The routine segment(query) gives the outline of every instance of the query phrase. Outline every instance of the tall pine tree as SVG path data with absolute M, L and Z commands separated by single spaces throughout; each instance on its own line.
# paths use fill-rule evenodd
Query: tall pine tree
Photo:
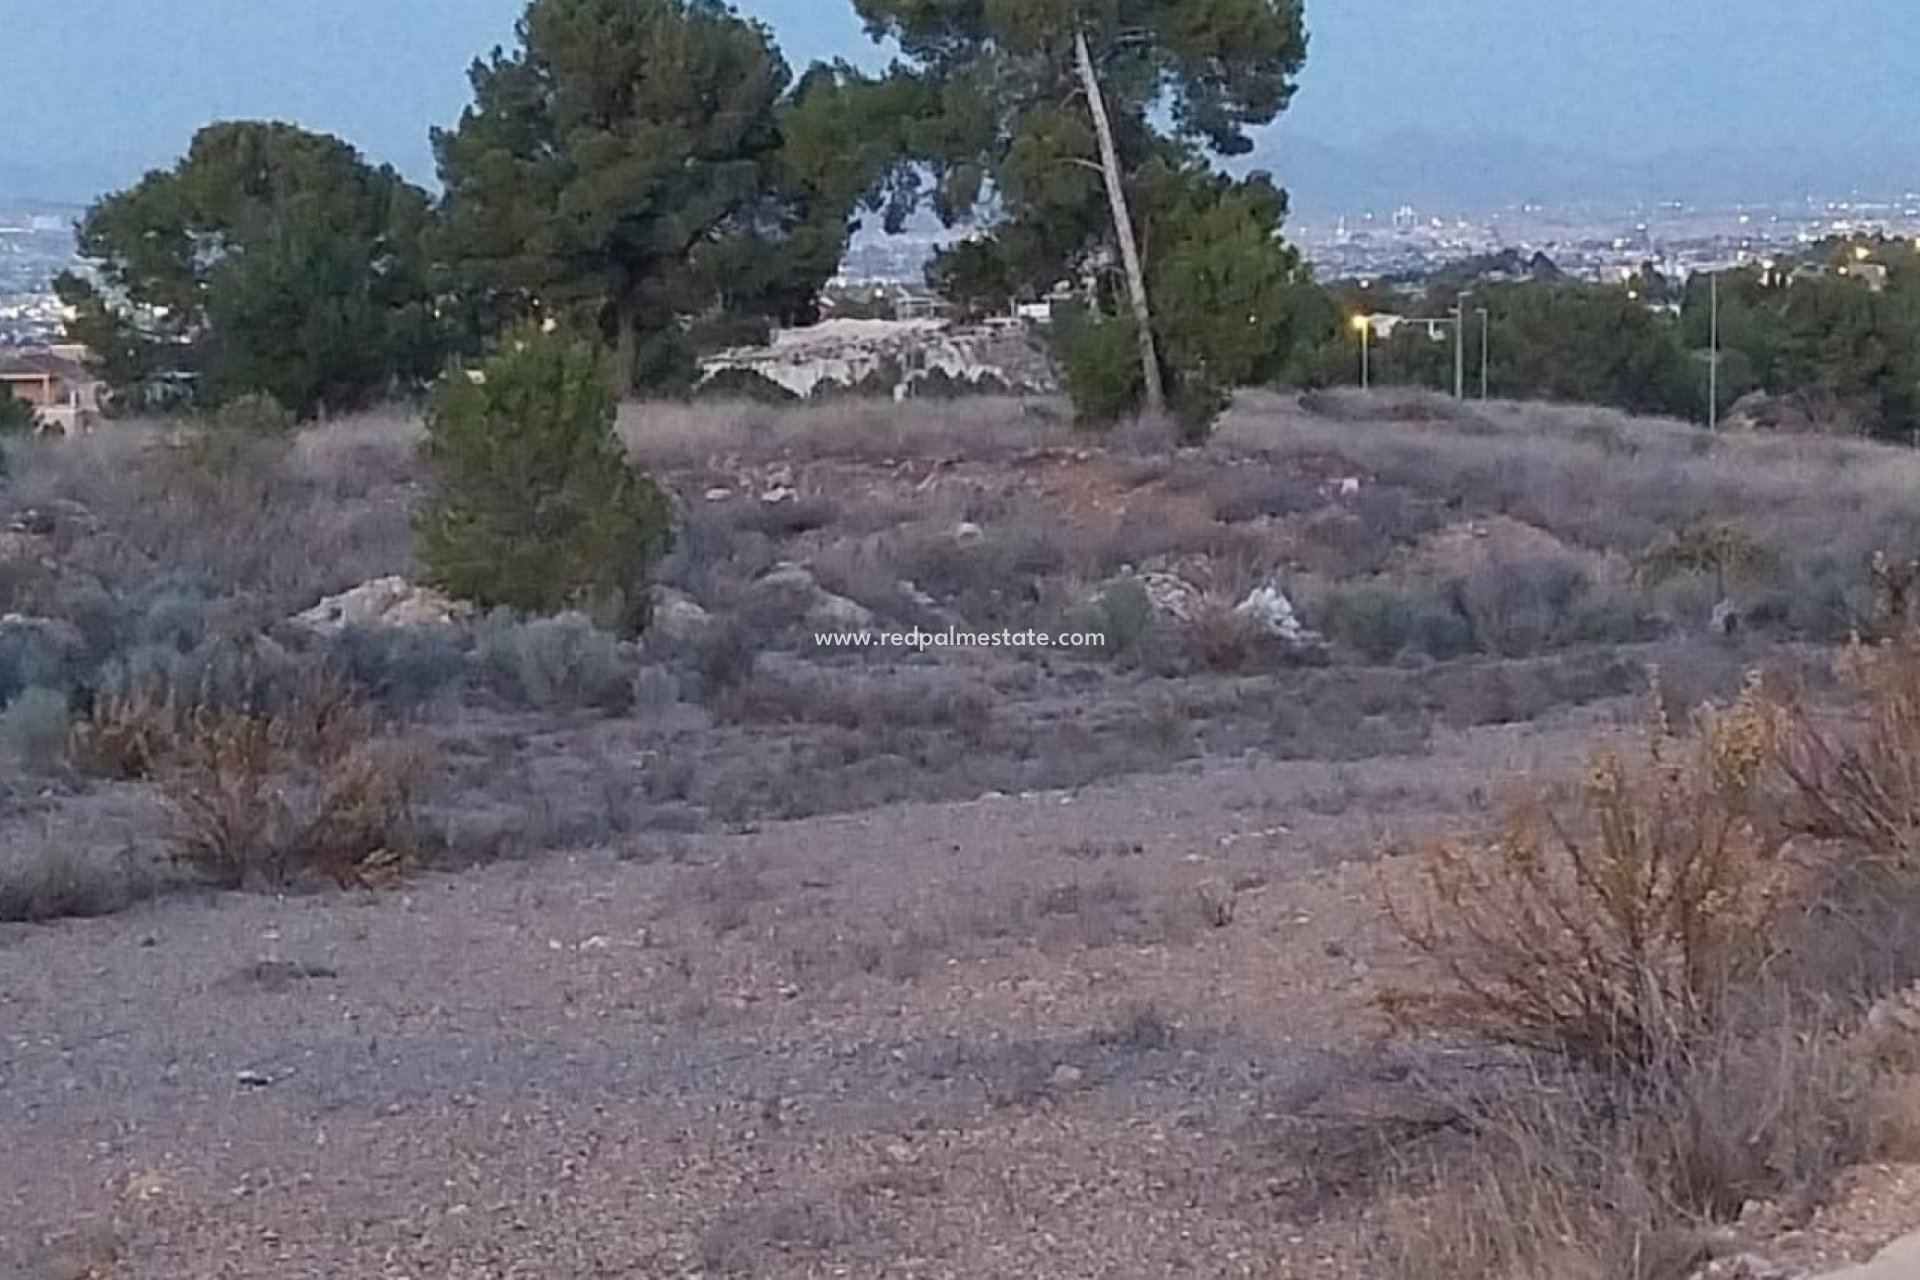
M 804 319 L 845 252 L 850 198 L 829 175 L 799 170 L 785 155 L 785 124 L 795 116 L 803 129 L 832 115 L 790 92 L 792 77 L 765 27 L 742 19 L 720 0 L 534 0 L 519 23 L 517 47 L 477 62 L 470 73 L 475 100 L 457 127 L 434 135 L 445 198 L 445 251 L 478 315 L 495 326 L 519 318 L 562 318 L 597 329 L 615 348 L 620 385 L 671 386 L 689 379 L 699 347 L 749 338 L 774 323 Z M 808 92 L 835 93 L 838 80 L 809 76 Z

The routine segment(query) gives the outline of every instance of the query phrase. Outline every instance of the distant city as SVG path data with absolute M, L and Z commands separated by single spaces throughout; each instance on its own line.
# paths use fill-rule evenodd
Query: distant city
M 19 206 L 0 201 L 0 345 L 34 345 L 58 339 L 61 329 L 61 312 L 51 286 L 56 275 L 78 263 L 72 227 L 79 210 L 45 206 Z
M 1894 199 L 1808 199 L 1785 203 L 1703 207 L 1674 203 L 1622 206 L 1521 204 L 1492 213 L 1460 214 L 1403 204 L 1396 208 L 1292 219 L 1286 231 L 1323 281 L 1349 279 L 1407 281 L 1422 279 L 1455 262 L 1498 255 L 1544 256 L 1569 277 L 1619 283 L 1649 263 L 1670 279 L 1788 255 L 1828 237 L 1867 234 L 1920 236 L 1919 191 Z M 0 201 L 0 345 L 38 345 L 59 339 L 63 317 L 51 285 L 57 273 L 79 265 L 72 232 L 79 208 Z M 857 239 L 837 284 L 918 287 L 929 256 L 957 234 L 922 227 L 893 237 L 868 232 Z

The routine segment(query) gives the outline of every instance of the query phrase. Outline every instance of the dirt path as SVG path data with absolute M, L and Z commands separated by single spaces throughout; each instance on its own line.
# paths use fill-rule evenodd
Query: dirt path
M 1312 1138 L 1377 1106 L 1406 1070 L 1384 1051 L 1366 997 L 1396 954 L 1377 931 L 1372 872 L 1339 860 L 1450 819 L 1516 772 L 1565 769 L 1593 729 L 1572 720 L 1445 739 L 1428 758 L 1351 767 L 1235 761 L 1090 791 L 894 809 L 434 877 L 389 896 L 164 901 L 125 917 L 0 934 L 0 1140 L 20 1174 L 0 1181 L 0 1275 L 181 1277 L 996 1276 L 1339 1275 L 1329 1259 L 1350 1230 L 1324 1214 L 1328 1176 Z

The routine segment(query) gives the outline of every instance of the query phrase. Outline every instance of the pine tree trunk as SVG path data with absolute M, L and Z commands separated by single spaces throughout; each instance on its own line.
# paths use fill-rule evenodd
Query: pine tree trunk
M 614 390 L 617 398 L 624 401 L 633 395 L 638 342 L 638 316 L 635 307 L 625 303 L 616 303 L 616 332 Z
M 1101 156 L 1101 164 L 1138 335 L 1144 380 L 1144 409 L 1155 416 L 1165 411 L 1165 392 L 1152 324 L 1152 314 L 1141 257 L 1123 183 L 1120 160 L 1104 98 L 1084 30 L 1075 31 L 1075 55 L 1091 113 Z

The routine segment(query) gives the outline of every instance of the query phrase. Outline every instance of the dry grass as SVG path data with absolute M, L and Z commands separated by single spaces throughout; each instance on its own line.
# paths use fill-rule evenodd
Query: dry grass
M 174 858 L 220 887 L 237 888 L 256 883 L 283 885 L 317 872 L 343 885 L 360 884 L 403 861 L 410 842 L 412 798 L 428 770 L 428 753 L 419 742 L 384 732 L 371 708 L 338 677 L 323 671 L 309 676 L 289 703 L 275 707 L 228 706 L 141 691 L 101 703 L 75 727 L 75 757 L 127 777 L 153 779 L 171 817 L 168 835 Z
M 1900 932 L 1877 911 L 1915 900 L 1913 834 L 1920 803 L 1920 635 L 1909 626 L 1874 647 L 1856 644 L 1840 663 L 1854 714 L 1833 718 L 1766 694 L 1755 678 L 1725 711 L 1704 711 L 1689 741 L 1658 720 L 1646 745 L 1631 755 L 1603 747 L 1572 804 L 1523 806 L 1497 841 L 1435 845 L 1423 861 L 1425 900 L 1418 912 L 1392 904 L 1404 933 L 1439 964 L 1441 984 L 1396 998 L 1401 1009 L 1437 1025 L 1547 1052 L 1548 1088 L 1537 1078 L 1484 1111 L 1469 1152 L 1439 1165 L 1387 1213 L 1388 1273 L 1398 1280 L 1467 1276 L 1680 1279 L 1705 1260 L 1715 1224 L 1735 1222 L 1750 1203 L 1775 1205 L 1791 1224 L 1816 1206 L 1842 1170 L 1910 1144 L 1916 1046 L 1911 991 L 1866 1009 L 1865 1001 L 1911 980 Z
M 749 401 L 693 403 L 633 402 L 622 407 L 618 428 L 634 454 L 651 467 L 695 470 L 719 458 L 762 460 L 775 457 L 891 459 L 920 458 L 965 458 L 974 462 L 1002 458 L 1074 439 L 1064 409 L 1054 401 L 1028 398 L 976 397 L 946 401 L 921 401 L 906 407 L 884 400 L 856 399 L 774 406 Z
M 1818 838 L 1850 842 L 1868 861 L 1894 874 L 1909 875 L 1920 869 L 1914 840 L 1920 829 L 1920 631 L 1909 630 L 1873 646 L 1856 642 L 1843 656 L 1838 666 L 1843 686 L 1853 699 L 1852 714 L 1838 725 L 1800 707 L 1779 758 L 1789 786 L 1788 820 L 1798 829 Z
M 26 923 L 113 915 L 154 892 L 153 880 L 127 858 L 103 859 L 92 855 L 49 833 L 16 844 L 0 864 L 0 923 Z
M 1626 1093 L 1578 1075 L 1535 1074 L 1474 1109 L 1471 1148 L 1400 1172 L 1400 1191 L 1381 1207 L 1381 1275 L 1398 1280 L 1682 1280 L 1731 1239 L 1728 1227 L 1749 1203 L 1772 1204 L 1792 1223 L 1816 1206 L 1837 1173 L 1879 1155 L 1898 1134 L 1883 1104 L 1899 1085 L 1864 1055 L 1853 1038 L 1822 1025 L 1784 1017 L 1758 1036 L 1719 1036 L 1661 1060 Z
M 1375 485 L 1449 494 L 1460 516 L 1505 514 L 1547 530 L 1574 548 L 1635 554 L 1687 526 L 1733 524 L 1744 530 L 1771 566 L 1744 590 L 1803 633 L 1839 640 L 1871 610 L 1870 558 L 1877 549 L 1908 555 L 1920 547 L 1920 520 L 1910 496 L 1920 484 L 1920 457 L 1861 441 L 1806 436 L 1710 434 L 1677 422 L 1629 418 L 1613 412 L 1498 403 L 1473 409 L 1469 417 L 1394 412 L 1397 397 L 1331 396 L 1339 412 L 1307 412 L 1274 396 L 1250 395 L 1223 421 L 1214 446 L 1235 454 L 1341 468 Z
M 1722 1025 L 1724 1001 L 1760 970 L 1790 879 L 1783 833 L 1756 816 L 1755 802 L 1780 738 L 1778 709 L 1753 686 L 1724 713 L 1703 713 L 1696 735 L 1684 741 L 1657 715 L 1639 749 L 1600 748 L 1571 805 L 1517 805 L 1499 838 L 1487 844 L 1443 840 L 1429 847 L 1423 859 L 1423 903 L 1393 902 L 1394 919 L 1414 944 L 1437 961 L 1448 982 L 1441 990 L 1397 993 L 1389 999 L 1398 1013 L 1477 1030 L 1502 1041 L 1545 1049 L 1609 1070 L 1639 1066 Z

